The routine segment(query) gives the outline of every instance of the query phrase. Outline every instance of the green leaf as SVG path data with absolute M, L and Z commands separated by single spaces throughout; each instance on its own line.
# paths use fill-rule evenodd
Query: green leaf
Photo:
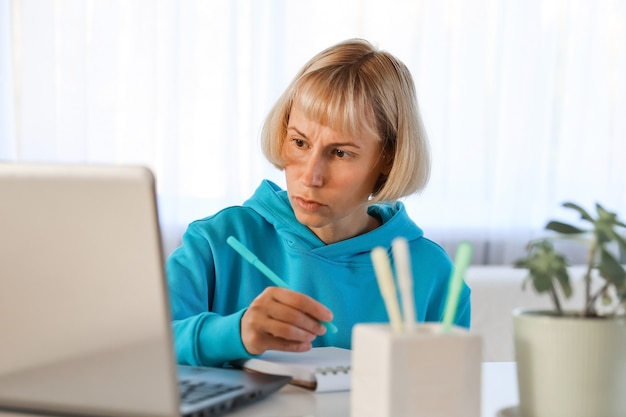
M 550 221 L 545 227 L 545 229 L 554 231 L 558 233 L 565 234 L 581 234 L 586 232 L 586 231 L 574 226 L 558 221 Z
M 574 210 L 578 211 L 581 216 L 581 218 L 590 222 L 593 222 L 594 220 L 588 213 L 585 209 L 578 205 L 574 203 L 571 202 L 567 202 L 563 204 L 563 207 L 568 208 L 574 209 Z
M 613 225 L 618 221 L 617 219 L 617 215 L 613 212 L 611 212 L 605 209 L 598 203 L 597 202 L 596 207 L 598 215 L 598 221 L 601 221 Z
M 570 298 L 572 296 L 573 292 L 570 282 L 570 278 L 567 269 L 564 267 L 556 272 L 555 276 L 561 287 L 566 298 Z
M 598 243 L 603 244 L 610 242 L 612 240 L 611 238 L 614 234 L 612 230 L 612 229 L 604 227 L 600 224 L 597 224 L 596 227 L 595 233 Z
M 536 291 L 540 293 L 548 291 L 551 287 L 551 282 L 552 280 L 550 275 L 536 271 L 531 271 L 533 285 Z
M 625 257 L 626 255 L 626 238 L 616 232 L 615 231 L 614 238 L 617 243 L 618 243 L 620 250 Z
M 523 282 L 522 288 L 525 289 L 528 281 L 531 281 L 533 287 L 537 293 L 549 292 L 553 289 L 555 285 L 554 281 L 558 281 L 558 285 L 562 288 L 564 295 L 569 298 L 572 294 L 572 290 L 567 270 L 567 260 L 563 255 L 555 251 L 552 243 L 547 240 L 540 240 L 532 242 L 529 246 L 529 252 L 527 257 L 516 261 L 514 266 L 528 269 L 529 275 Z
M 622 266 L 612 254 L 605 248 L 601 247 L 601 252 L 599 270 L 600 275 L 615 286 L 620 292 L 626 285 L 626 272 Z
M 525 258 L 521 259 L 519 259 L 515 261 L 514 266 L 516 268 L 527 268 L 527 259 Z

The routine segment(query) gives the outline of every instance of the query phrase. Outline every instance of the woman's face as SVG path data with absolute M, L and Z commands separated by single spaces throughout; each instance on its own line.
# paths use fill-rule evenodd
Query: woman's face
M 380 140 L 366 129 L 357 137 L 351 137 L 307 118 L 295 103 L 291 110 L 286 137 L 283 143 L 282 154 L 285 165 L 285 171 L 288 194 L 297 219 L 312 230 L 319 238 L 327 244 L 347 239 L 369 231 L 378 226 L 378 221 L 367 214 L 368 200 L 381 173 L 388 172 L 383 165 Z

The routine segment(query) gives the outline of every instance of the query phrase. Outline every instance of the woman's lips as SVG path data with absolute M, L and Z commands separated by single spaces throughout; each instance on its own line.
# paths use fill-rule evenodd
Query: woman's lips
M 294 197 L 294 199 L 298 206 L 305 210 L 314 211 L 319 209 L 324 206 L 324 204 L 311 200 L 306 199 L 301 197 Z

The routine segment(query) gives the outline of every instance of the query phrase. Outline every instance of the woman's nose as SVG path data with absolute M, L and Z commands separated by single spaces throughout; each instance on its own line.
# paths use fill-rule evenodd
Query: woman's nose
M 309 187 L 319 187 L 324 184 L 325 170 L 325 162 L 321 156 L 315 155 L 311 155 L 309 159 L 306 161 L 303 172 L 302 177 L 303 184 Z

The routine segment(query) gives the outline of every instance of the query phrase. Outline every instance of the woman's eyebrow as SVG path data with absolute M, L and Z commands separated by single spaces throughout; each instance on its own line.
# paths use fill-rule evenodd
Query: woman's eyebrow
M 340 147 L 352 147 L 357 149 L 361 149 L 361 147 L 355 142 L 334 142 L 330 144 L 329 145 L 329 146 Z M 287 131 L 291 130 L 298 134 L 300 136 L 305 139 L 308 139 L 307 135 L 299 130 L 297 127 L 292 126 L 288 126 Z
M 307 135 L 299 130 L 298 128 L 290 125 L 289 127 L 288 125 L 288 130 L 292 130 L 296 132 L 299 135 L 306 139 L 307 137 Z

